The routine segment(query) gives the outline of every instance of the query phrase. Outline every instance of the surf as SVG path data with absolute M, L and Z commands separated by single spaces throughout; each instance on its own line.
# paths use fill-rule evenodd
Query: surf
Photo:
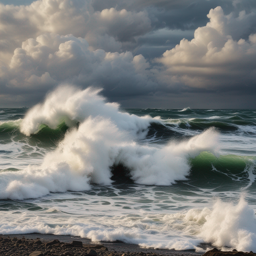
M 189 158 L 194 157 L 204 151 L 217 151 L 218 134 L 214 129 L 210 129 L 188 140 L 180 141 L 171 141 L 166 145 L 140 144 L 138 140 L 146 138 L 151 123 L 161 123 L 161 119 L 148 116 L 139 117 L 120 111 L 118 103 L 107 103 L 103 97 L 99 95 L 99 90 L 94 90 L 90 88 L 83 90 L 69 86 L 58 88 L 46 97 L 45 101 L 29 110 L 20 126 L 20 131 L 27 136 L 41 132 L 44 126 L 55 129 L 63 123 L 69 128 L 55 150 L 46 154 L 40 166 L 30 166 L 16 173 L 10 172 L 1 173 L 1 180 L 0 199 L 17 199 L 34 198 L 43 196 L 52 192 L 81 191 L 90 189 L 91 183 L 106 185 L 112 184 L 112 176 L 111 167 L 121 165 L 129 170 L 130 177 L 136 184 L 153 185 L 172 185 L 178 180 L 186 180 L 190 170 Z

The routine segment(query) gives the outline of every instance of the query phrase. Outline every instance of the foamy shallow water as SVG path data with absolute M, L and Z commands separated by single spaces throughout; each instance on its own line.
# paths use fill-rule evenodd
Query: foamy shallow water
M 52 194 L 36 200 L 8 201 L 1 202 L 1 217 L 0 234 L 16 234 L 35 233 L 78 236 L 90 239 L 94 242 L 101 241 L 114 241 L 118 240 L 128 243 L 139 244 L 143 247 L 148 247 L 183 250 L 188 249 L 197 249 L 201 242 L 216 242 L 219 247 L 223 247 L 225 239 L 234 242 L 225 245 L 242 250 L 249 249 L 244 246 L 239 237 L 235 237 L 237 232 L 247 232 L 247 238 L 254 239 L 254 224 L 255 220 L 254 211 L 256 201 L 252 195 L 246 198 L 250 203 L 250 207 L 243 199 L 236 205 L 230 204 L 239 198 L 241 192 L 216 192 L 208 189 L 190 193 L 187 188 L 178 192 L 178 188 L 172 190 L 164 187 L 146 187 L 135 185 L 117 187 L 100 187 L 96 186 L 89 192 L 75 192 Z M 211 235 L 215 230 L 215 236 L 213 241 Z M 223 201 L 218 200 L 216 196 L 221 197 Z M 254 249 L 251 244 L 250 249 Z
M 181 110 L 135 110 L 121 111 L 116 104 L 109 104 L 93 90 L 80 91 L 75 88 L 66 87 L 51 94 L 42 105 L 38 105 L 26 115 L 27 109 L 1 109 L 0 114 L 0 234 L 13 234 L 36 233 L 80 236 L 95 241 L 120 241 L 137 244 L 143 247 L 150 247 L 182 250 L 187 249 L 202 250 L 198 247 L 202 242 L 211 243 L 215 246 L 256 252 L 256 225 L 255 212 L 256 208 L 255 185 L 256 136 L 255 121 L 256 115 L 253 111 L 239 110 L 194 110 L 187 108 Z

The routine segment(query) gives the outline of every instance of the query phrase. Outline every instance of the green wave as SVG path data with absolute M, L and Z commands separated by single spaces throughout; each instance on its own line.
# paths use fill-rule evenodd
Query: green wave
M 44 146 L 48 147 L 49 146 L 56 146 L 57 143 L 63 139 L 65 134 L 68 129 L 67 125 L 65 123 L 61 123 L 56 129 L 52 129 L 45 125 L 41 125 L 38 132 L 28 137 L 21 133 L 19 128 L 22 120 L 20 119 L 21 120 L 13 121 L 8 121 L 0 123 L 0 137 L 1 143 L 8 143 L 11 141 L 24 141 L 29 144 L 32 145 L 36 145 L 44 147 Z
M 189 121 L 190 129 L 200 129 L 202 130 L 207 129 L 211 127 L 215 127 L 222 131 L 234 131 L 238 130 L 238 127 L 234 126 L 232 123 L 228 123 L 220 121 L 211 121 L 203 119 L 194 119 L 193 121 Z
M 250 126 L 255 127 L 256 125 L 255 121 L 247 120 L 227 120 L 225 119 L 221 120 L 221 118 L 216 120 L 206 119 L 195 118 L 193 119 L 185 119 L 167 120 L 166 123 L 167 125 L 172 126 L 178 127 L 182 129 L 197 130 L 204 130 L 213 127 L 217 128 L 219 131 L 224 132 L 231 132 L 240 130 L 242 126 Z
M 34 138 L 41 140 L 50 139 L 58 140 L 64 137 L 64 135 L 69 128 L 65 123 L 61 123 L 56 129 L 52 129 L 45 125 L 41 125 L 38 132 L 36 134 L 32 134 L 31 137 Z
M 202 152 L 200 155 L 190 160 L 191 170 L 189 177 L 190 182 L 197 186 L 209 187 L 224 186 L 235 186 L 240 188 L 246 186 L 250 180 L 249 175 L 251 171 L 253 175 L 256 168 L 256 157 L 252 157 L 231 155 L 226 155 L 217 157 L 210 153 L 206 152 Z

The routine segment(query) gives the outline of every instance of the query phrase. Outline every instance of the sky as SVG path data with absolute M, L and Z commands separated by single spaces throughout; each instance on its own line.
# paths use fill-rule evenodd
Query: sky
M 125 108 L 256 108 L 256 0 L 103 0 L 0 0 L 0 107 L 29 107 L 43 100 L 46 95 L 55 88 L 68 83 L 83 88 L 91 87 L 102 88 L 102 94 L 110 101 L 119 103 Z

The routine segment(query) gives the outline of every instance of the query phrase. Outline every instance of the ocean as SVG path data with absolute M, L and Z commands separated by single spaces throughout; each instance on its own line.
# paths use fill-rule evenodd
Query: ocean
M 77 236 L 90 239 L 94 242 L 105 241 L 120 241 L 139 245 L 145 248 L 160 248 L 181 250 L 192 249 L 201 252 L 213 245 L 223 249 L 234 249 L 246 251 L 256 251 L 256 186 L 255 182 L 256 138 L 256 110 L 194 109 L 121 109 L 118 104 L 107 102 L 98 91 L 91 88 L 84 90 L 69 86 L 58 88 L 47 96 L 45 101 L 31 108 L 0 108 L 0 234 L 24 234 L 35 233 Z M 202 243 L 206 244 L 206 248 L 202 248 Z

